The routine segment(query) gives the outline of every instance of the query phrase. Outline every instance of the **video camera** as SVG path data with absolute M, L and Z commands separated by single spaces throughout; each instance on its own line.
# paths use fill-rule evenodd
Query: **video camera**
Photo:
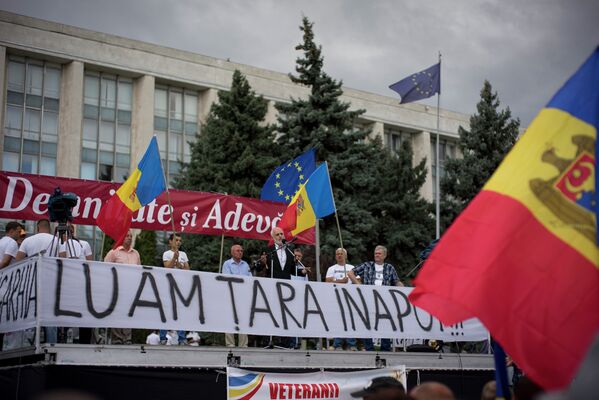
M 76 205 L 79 198 L 73 193 L 62 193 L 60 186 L 54 189 L 54 194 L 49 198 L 48 205 L 48 211 L 50 222 L 57 222 L 60 224 L 65 224 L 69 221 L 73 221 L 72 210 Z

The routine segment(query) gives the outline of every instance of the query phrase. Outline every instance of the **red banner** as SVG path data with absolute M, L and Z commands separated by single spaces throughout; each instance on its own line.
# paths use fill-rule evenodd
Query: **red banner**
M 222 235 L 251 239 L 270 240 L 270 230 L 277 224 L 286 208 L 285 204 L 237 196 L 180 190 L 169 190 L 176 232 L 215 235 Z M 120 184 L 107 182 L 26 174 L 0 171 L 0 218 L 19 220 L 36 220 L 48 217 L 47 204 L 56 187 L 60 187 L 63 193 L 71 192 L 78 196 L 78 203 L 73 209 L 73 224 L 96 225 L 95 220 L 102 206 L 118 188 Z M 171 231 L 171 214 L 165 192 L 151 203 L 134 213 L 131 227 L 146 230 Z M 309 230 L 299 235 L 298 242 L 314 244 L 314 230 Z

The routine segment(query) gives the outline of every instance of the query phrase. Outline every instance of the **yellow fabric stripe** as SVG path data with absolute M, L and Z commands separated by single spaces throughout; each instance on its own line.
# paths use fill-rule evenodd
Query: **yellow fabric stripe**
M 301 189 L 297 192 L 292 200 L 291 204 L 296 203 L 296 211 L 297 215 L 296 224 L 296 228 L 292 231 L 292 235 L 297 235 L 305 230 L 315 226 L 316 221 L 315 214 L 306 191 L 305 185 L 301 185 Z
M 141 171 L 137 167 L 130 176 L 121 186 L 116 193 L 124 204 L 133 211 L 136 211 L 141 208 L 141 204 L 139 201 L 135 192 L 139 181 L 141 177 Z
M 574 173 L 573 168 L 577 161 L 585 166 L 586 171 L 593 171 L 583 184 L 573 188 L 594 191 L 594 165 L 580 160 L 583 155 L 594 157 L 594 142 L 596 138 L 596 131 L 594 127 L 561 110 L 555 109 L 544 109 L 539 114 L 505 159 L 483 189 L 495 191 L 513 198 L 526 206 L 543 226 L 573 248 L 577 250 L 595 266 L 599 266 L 599 250 L 595 242 L 595 217 L 593 213 L 576 204 L 565 196 L 556 186 L 558 182 L 567 180 L 566 175 Z
M 250 384 L 239 389 L 229 388 L 229 398 L 238 398 L 243 396 L 247 394 L 253 390 L 260 382 L 261 375 L 257 375 L 259 376 L 253 380 Z

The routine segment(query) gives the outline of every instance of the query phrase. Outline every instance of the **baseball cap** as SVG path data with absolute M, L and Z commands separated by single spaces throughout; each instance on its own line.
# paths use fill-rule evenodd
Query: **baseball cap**
M 384 388 L 392 387 L 396 387 L 401 388 L 401 390 L 405 392 L 405 389 L 402 383 L 398 380 L 390 376 L 384 376 L 380 377 L 377 377 L 373 379 L 361 390 L 351 393 L 351 397 L 358 398 L 370 395 L 374 393 L 378 390 Z

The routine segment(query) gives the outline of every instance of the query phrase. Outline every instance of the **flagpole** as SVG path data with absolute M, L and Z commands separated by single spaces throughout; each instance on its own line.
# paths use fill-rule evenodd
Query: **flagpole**
M 165 183 L 165 188 L 167 199 L 167 203 L 169 207 L 169 211 L 171 216 L 170 221 L 171 219 L 171 225 L 173 236 L 173 241 L 174 239 L 175 231 L 174 218 L 174 210 L 171 204 L 169 187 L 169 183 L 167 179 L 164 166 L 161 157 L 159 157 L 161 164 L 163 174 L 163 178 Z M 156 133 L 152 136 L 156 137 Z
M 327 175 L 329 179 L 329 185 L 331 192 L 331 197 L 333 200 L 333 206 L 335 210 L 335 215 L 338 231 L 340 243 L 340 247 L 344 249 L 343 244 L 342 237 L 339 220 L 333 191 L 332 190 L 332 186 L 330 178 L 330 173 L 328 167 L 328 162 L 325 162 L 326 167 L 327 171 Z
M 436 146 L 436 180 L 435 185 L 436 189 L 435 198 L 435 205 L 436 227 L 436 239 L 439 239 L 440 235 L 440 163 L 439 152 L 440 130 L 440 96 L 441 92 L 440 88 L 441 82 L 439 77 L 439 89 L 437 95 L 437 123 Z M 439 63 L 439 75 L 441 74 L 441 54 L 440 50 L 438 55 Z

